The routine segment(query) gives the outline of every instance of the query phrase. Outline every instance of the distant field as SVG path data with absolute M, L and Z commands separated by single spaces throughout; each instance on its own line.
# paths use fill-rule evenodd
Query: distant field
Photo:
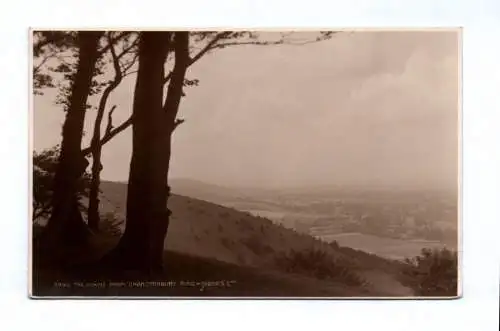
M 441 248 L 445 246 L 444 244 L 435 241 L 419 240 L 409 240 L 386 238 L 360 233 L 344 233 L 340 234 L 330 234 L 318 236 L 316 237 L 328 242 L 337 241 L 339 245 L 361 250 L 375 254 L 384 257 L 394 259 L 403 259 L 407 257 L 413 257 L 420 254 L 421 248 Z
M 262 217 L 267 218 L 274 221 L 281 221 L 287 214 L 286 212 L 280 211 L 259 210 L 252 210 L 238 209 L 240 210 L 248 212 L 253 215 Z

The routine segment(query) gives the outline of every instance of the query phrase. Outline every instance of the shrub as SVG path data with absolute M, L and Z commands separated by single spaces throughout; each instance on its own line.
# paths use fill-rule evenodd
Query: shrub
M 121 226 L 124 222 L 124 220 L 119 220 L 114 213 L 110 212 L 108 212 L 102 218 L 99 225 L 99 232 L 113 237 L 120 237 L 122 232 L 121 227 Z
M 245 239 L 243 242 L 252 252 L 258 256 L 261 256 L 274 253 L 274 249 L 270 246 L 269 245 L 262 242 L 259 237 L 252 236 L 252 237 Z
M 54 176 L 58 165 L 60 150 L 60 146 L 56 146 L 39 152 L 33 152 L 33 197 L 32 201 L 33 205 L 33 210 L 32 219 L 36 220 L 40 218 L 48 218 L 51 213 Z M 76 190 L 80 210 L 86 210 L 80 199 L 88 196 L 91 176 L 88 172 L 84 172 L 83 176 L 78 180 Z
M 444 248 L 440 250 L 422 249 L 421 255 L 413 258 L 405 260 L 406 266 L 404 270 L 404 274 L 411 277 L 412 281 L 411 285 L 416 291 L 418 296 L 457 296 L 458 260 L 457 252 Z
M 335 240 L 334 240 L 328 244 L 335 249 L 339 249 L 339 245 L 337 241 Z
M 292 250 L 286 254 L 276 258 L 276 263 L 279 268 L 287 272 L 307 275 L 315 277 L 319 279 L 328 279 L 339 280 L 348 285 L 365 285 L 366 281 L 361 278 L 358 274 L 352 271 L 347 267 L 336 261 L 323 250 L 315 249 L 307 249 L 309 250 L 299 251 Z

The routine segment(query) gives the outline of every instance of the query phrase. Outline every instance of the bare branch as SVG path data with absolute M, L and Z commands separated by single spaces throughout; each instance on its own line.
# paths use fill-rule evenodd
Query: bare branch
M 113 128 L 112 121 L 112 117 L 113 113 L 117 106 L 115 105 L 113 105 L 113 106 L 108 113 L 108 121 L 105 132 L 105 135 L 110 134 L 110 133 Z
M 181 124 L 185 122 L 185 119 L 184 119 L 179 118 L 175 120 L 174 125 L 174 130 Z
M 310 40 L 300 41 L 287 40 L 286 36 L 287 37 L 293 34 L 293 32 L 283 33 L 281 39 L 273 41 L 265 41 L 251 40 L 241 41 L 225 42 L 217 43 L 217 45 L 214 45 L 213 48 L 224 48 L 230 46 L 240 46 L 249 45 L 260 46 L 279 45 L 283 45 L 300 46 L 308 44 L 315 43 L 326 40 L 330 39 L 335 34 L 340 33 L 340 31 L 329 31 L 322 33 L 322 35 Z
M 128 119 L 105 135 L 104 136 L 98 145 L 102 146 L 108 142 L 115 136 L 129 127 L 132 123 L 133 118 L 131 115 Z M 85 156 L 91 153 L 92 149 L 90 146 L 82 150 L 82 154 Z
M 108 35 L 108 41 L 111 45 L 110 50 L 112 57 L 115 74 L 114 80 L 106 87 L 100 100 L 94 126 L 94 130 L 91 145 L 92 148 L 98 150 L 102 146 L 100 143 L 100 134 L 102 119 L 104 115 L 105 110 L 107 101 L 111 93 L 120 83 L 123 77 L 120 66 L 120 63 L 113 44 L 112 43 L 111 31 Z
M 130 74 L 126 72 L 136 63 L 138 58 L 138 54 L 135 54 L 131 61 L 125 65 L 124 66 L 122 70 L 122 71 L 124 74 L 124 76 Z
M 220 32 L 198 53 L 192 58 L 189 65 L 193 64 L 209 51 L 215 48 L 216 43 L 220 40 L 228 36 L 232 32 Z
M 286 41 L 286 37 L 292 34 L 292 32 L 282 35 L 282 39 L 275 41 L 260 41 L 252 40 L 228 42 L 219 42 L 231 36 L 232 31 L 218 32 L 209 43 L 207 43 L 198 53 L 188 60 L 188 67 L 195 63 L 208 52 L 211 50 L 223 48 L 230 46 L 255 45 L 258 46 L 277 45 L 281 45 L 285 44 L 290 45 L 303 45 L 329 39 L 335 34 L 341 32 L 337 31 L 326 32 L 321 36 L 315 39 L 306 41 L 294 41 L 296 42 Z M 113 128 L 106 132 L 103 138 L 100 142 L 100 147 L 108 142 L 115 136 L 132 125 L 133 119 L 131 115 L 129 118 L 117 127 Z M 166 84 L 172 77 L 173 74 L 171 70 L 162 83 Z M 174 128 L 183 123 L 184 119 L 176 119 L 174 122 Z M 126 70 L 131 69 L 137 58 L 137 54 L 132 61 L 128 65 Z M 136 71 L 124 72 L 123 77 L 136 73 Z M 86 155 L 91 152 L 90 147 L 82 151 L 84 155 Z M 122 38 L 120 36 L 114 39 Z
M 124 78 L 130 75 L 134 74 L 138 72 L 138 70 L 134 70 L 134 71 L 127 72 L 127 73 L 123 75 Z
M 192 65 L 198 61 L 201 57 L 211 50 L 215 48 L 217 42 L 231 33 L 232 32 L 220 32 L 203 48 L 193 57 L 191 58 L 190 59 L 188 63 L 188 67 Z M 163 82 L 165 84 L 169 81 L 172 75 L 172 71 L 170 71 L 168 75 L 165 78 Z
M 277 41 L 254 41 L 256 40 L 243 41 L 225 42 L 216 44 L 213 48 L 224 48 L 230 46 L 238 46 L 251 45 L 260 46 L 279 45 L 284 44 L 284 41 L 285 40 L 281 39 Z
M 164 85 L 171 79 L 172 75 L 172 71 L 170 71 L 168 75 L 164 78 L 163 83 Z
M 115 72 L 115 76 L 114 83 L 121 80 L 122 76 L 121 68 L 120 67 L 119 56 L 117 56 L 114 46 L 112 43 L 111 35 L 112 34 L 108 35 L 108 41 L 110 44 L 110 51 L 112 56 L 113 64 Z M 126 53 L 123 53 L 119 55 L 122 55 Z
M 102 48 L 99 52 L 99 55 L 105 54 L 116 42 L 125 37 L 133 33 L 132 31 L 126 31 L 122 32 L 110 40 L 106 46 Z
M 44 57 L 42 61 L 36 66 L 34 67 L 33 72 L 34 75 L 38 73 L 38 72 L 41 68 L 47 61 L 53 57 L 53 55 L 49 55 L 45 57 Z

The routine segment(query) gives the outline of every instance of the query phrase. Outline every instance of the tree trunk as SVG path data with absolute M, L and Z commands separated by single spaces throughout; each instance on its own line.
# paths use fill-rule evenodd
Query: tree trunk
M 52 205 L 52 213 L 43 236 L 43 242 L 53 248 L 64 250 L 60 245 L 68 246 L 84 244 L 87 235 L 86 228 L 79 210 L 76 192 L 78 181 L 84 172 L 88 164 L 81 152 L 81 144 L 87 100 L 90 91 L 92 79 L 98 57 L 98 42 L 102 34 L 101 32 L 89 31 L 87 32 L 79 32 L 78 37 L 79 49 L 78 68 L 72 84 L 70 97 L 62 134 L 62 143 L 58 166 L 55 174 L 54 181 Z
M 88 227 L 94 232 L 98 232 L 99 230 L 100 217 L 99 212 L 99 202 L 100 204 L 99 195 L 100 177 L 100 173 L 102 169 L 101 156 L 101 148 L 99 145 L 92 153 L 92 158 L 91 179 L 89 195 L 88 218 Z
M 114 80 L 106 87 L 100 100 L 94 126 L 94 130 L 91 145 L 92 159 L 91 182 L 89 195 L 88 218 L 88 225 L 91 230 L 95 232 L 99 231 L 99 224 L 100 220 L 99 209 L 99 197 L 100 175 L 102 168 L 101 158 L 102 146 L 100 142 L 101 138 L 101 126 L 104 115 L 107 102 L 110 95 L 113 91 L 121 82 L 123 78 L 119 58 L 116 53 L 110 36 L 108 39 L 110 46 L 110 50 L 112 57 L 115 74 Z M 111 119 L 112 113 L 116 106 L 113 106 L 108 115 L 109 117 L 108 122 L 109 130 L 111 130 Z M 108 132 L 108 127 L 105 131 Z
M 166 181 L 170 154 L 169 147 L 169 135 L 167 131 L 165 114 L 162 109 L 164 66 L 168 52 L 171 34 L 167 32 L 143 32 L 140 37 L 139 52 L 139 65 L 133 103 L 133 142 L 127 193 L 127 214 L 125 231 L 118 245 L 111 255 L 113 262 L 117 263 L 126 268 L 150 271 L 161 267 L 161 262 L 153 258 L 153 237 L 163 236 L 168 222 L 168 215 L 166 205 L 167 188 Z
M 112 260 L 119 263 L 123 267 L 145 271 L 150 274 L 163 270 L 162 259 L 165 239 L 167 232 L 170 213 L 167 207 L 167 201 L 169 193 L 168 180 L 168 174 L 171 149 L 171 136 L 175 126 L 170 114 L 163 106 L 163 95 L 164 65 L 168 52 L 171 33 L 163 32 L 144 32 L 141 36 L 139 51 L 139 68 L 135 90 L 133 112 L 133 147 L 128 184 L 126 228 L 123 236 L 115 250 L 111 254 Z M 174 71 L 176 78 L 176 82 L 172 79 L 168 91 L 167 99 L 172 98 L 169 103 L 173 105 L 170 109 L 177 111 L 182 91 L 182 85 L 187 67 L 188 51 L 188 44 L 187 33 L 175 33 L 174 41 L 176 57 Z M 171 84 L 178 84 L 179 80 L 181 85 L 174 88 Z M 174 93 L 170 94 L 173 89 Z

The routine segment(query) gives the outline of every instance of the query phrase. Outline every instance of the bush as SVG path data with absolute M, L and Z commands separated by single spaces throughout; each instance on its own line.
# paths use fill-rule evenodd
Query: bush
M 51 214 L 53 187 L 54 178 L 59 161 L 60 147 L 56 146 L 39 152 L 33 152 L 33 197 L 32 201 L 33 205 L 33 212 L 32 219 L 36 220 L 40 218 L 48 218 Z M 76 191 L 80 209 L 85 210 L 84 206 L 81 202 L 80 199 L 84 197 L 88 197 L 91 178 L 90 174 L 88 172 L 84 172 L 83 176 L 78 181 Z
M 265 231 L 265 228 L 264 224 L 261 224 L 260 227 L 260 231 L 263 235 Z
M 335 249 L 339 249 L 339 245 L 337 241 L 335 240 L 334 240 L 328 244 Z
M 121 226 L 124 222 L 123 220 L 119 220 L 114 213 L 110 212 L 107 212 L 102 218 L 99 225 L 99 232 L 113 237 L 120 237 L 122 232 L 121 227 Z
M 265 256 L 274 253 L 274 249 L 270 246 L 267 244 L 262 242 L 261 238 L 254 236 L 248 238 L 243 240 L 243 242 L 248 248 L 251 251 L 256 255 L 259 256 Z
M 276 259 L 277 266 L 287 272 L 307 275 L 315 277 L 319 279 L 328 279 L 339 280 L 348 285 L 354 285 L 358 286 L 366 284 L 366 281 L 361 278 L 358 274 L 352 271 L 347 267 L 332 259 L 324 250 L 314 249 L 307 249 L 309 250 L 299 251 L 292 250 L 287 254 L 280 256 Z
M 444 248 L 440 250 L 422 249 L 421 255 L 414 258 L 405 260 L 406 267 L 404 274 L 411 277 L 412 281 L 412 286 L 420 296 L 456 296 L 458 292 L 457 282 L 458 274 L 458 257 L 456 252 Z

